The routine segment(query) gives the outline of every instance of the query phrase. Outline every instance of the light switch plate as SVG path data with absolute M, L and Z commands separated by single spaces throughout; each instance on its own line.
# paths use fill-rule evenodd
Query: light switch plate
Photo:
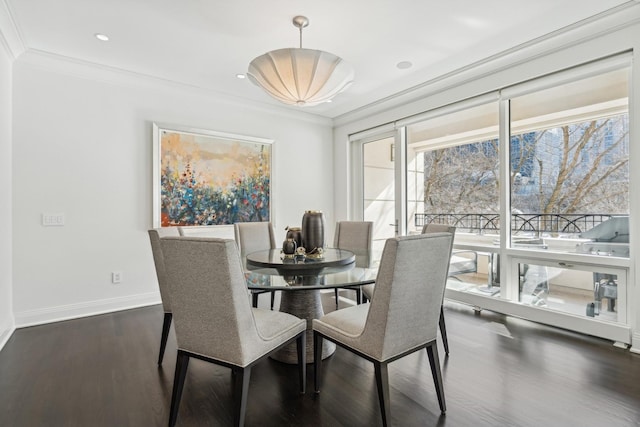
M 65 226 L 65 217 L 64 213 L 42 213 L 42 226 Z

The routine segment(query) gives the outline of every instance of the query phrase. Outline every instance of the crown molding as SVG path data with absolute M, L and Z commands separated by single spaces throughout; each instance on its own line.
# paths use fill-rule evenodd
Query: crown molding
M 10 7 L 6 1 L 7 0 L 0 0 L 0 44 L 10 56 L 14 60 L 25 52 L 26 48 Z

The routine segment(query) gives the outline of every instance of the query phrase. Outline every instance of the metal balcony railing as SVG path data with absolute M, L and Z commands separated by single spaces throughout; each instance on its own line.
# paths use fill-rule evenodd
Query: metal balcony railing
M 511 232 L 531 232 L 539 236 L 543 233 L 576 234 L 584 232 L 613 217 L 627 217 L 629 214 L 557 214 L 524 213 L 511 215 Z M 467 213 L 463 214 L 445 213 L 416 213 L 414 218 L 416 227 L 421 227 L 428 223 L 443 224 L 448 224 L 456 227 L 458 231 L 481 233 L 488 232 L 499 232 L 500 226 L 500 215 L 492 213 Z

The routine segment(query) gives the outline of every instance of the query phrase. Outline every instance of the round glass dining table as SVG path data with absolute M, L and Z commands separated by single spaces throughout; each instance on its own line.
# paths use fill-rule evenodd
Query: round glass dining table
M 337 249 L 325 249 L 322 258 L 298 257 L 293 259 L 284 257 L 279 249 L 272 249 L 248 254 L 246 258 L 245 273 L 248 288 L 252 290 L 270 291 L 281 290 L 280 310 L 307 320 L 306 353 L 306 363 L 313 363 L 313 349 L 312 318 L 321 318 L 324 314 L 320 291 L 326 289 L 357 287 L 375 282 L 377 270 L 370 267 L 369 257 L 357 256 L 353 252 Z M 286 363 L 298 363 L 295 343 L 273 354 L 271 358 Z M 323 339 L 323 359 L 331 355 L 335 350 L 335 344 Z

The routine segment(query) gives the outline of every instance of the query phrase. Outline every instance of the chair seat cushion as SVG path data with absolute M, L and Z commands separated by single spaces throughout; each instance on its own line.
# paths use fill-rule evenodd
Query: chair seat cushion
M 253 313 L 259 335 L 266 340 L 277 340 L 283 342 L 298 334 L 306 329 L 306 321 L 287 313 L 256 308 L 251 308 Z
M 367 284 L 369 285 L 365 285 L 361 286 L 361 290 L 367 299 L 371 300 L 373 297 L 375 286 L 374 284 Z
M 256 330 L 260 340 L 247 340 L 244 344 L 244 348 L 239 348 L 235 351 L 230 352 L 233 356 L 223 360 L 229 363 L 241 366 L 248 366 L 256 360 L 276 349 L 289 340 L 295 337 L 300 333 L 306 330 L 307 321 L 286 313 L 255 308 L 252 308 L 252 313 L 255 320 Z
M 332 337 L 341 342 L 348 342 L 349 339 L 357 337 L 361 334 L 364 328 L 370 304 L 362 304 L 332 312 L 319 319 L 313 319 L 313 329 L 327 336 Z M 343 341 L 341 337 L 347 338 Z

